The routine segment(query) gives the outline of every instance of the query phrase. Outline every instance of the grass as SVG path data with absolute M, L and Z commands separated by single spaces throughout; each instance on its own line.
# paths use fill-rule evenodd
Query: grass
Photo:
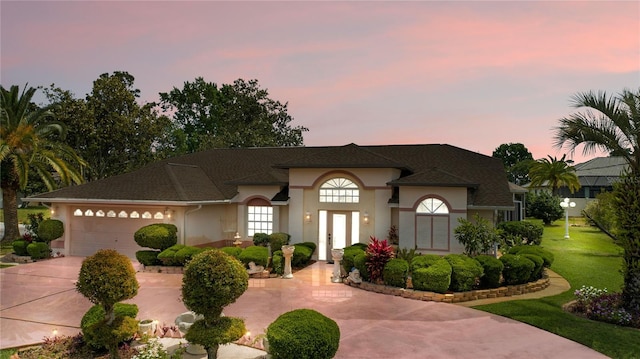
M 570 227 L 571 240 L 564 240 L 564 221 L 558 221 L 553 226 L 546 226 L 541 245 L 555 254 L 555 260 L 551 269 L 565 278 L 571 284 L 571 290 L 555 296 L 538 299 L 512 301 L 473 307 L 478 309 L 524 322 L 582 344 L 613 358 L 640 358 L 640 330 L 585 319 L 566 312 L 562 308 L 563 304 L 575 299 L 573 292 L 584 285 L 607 289 L 611 292 L 620 291 L 623 281 L 621 271 L 623 250 L 608 237 L 597 229 L 589 226 Z
M 42 206 L 30 206 L 26 208 L 18 208 L 18 221 L 21 223 L 28 223 L 28 215 L 32 213 L 38 213 L 43 212 L 45 218 L 50 218 L 50 209 L 46 207 Z M 0 222 L 4 222 L 4 211 L 0 208 Z

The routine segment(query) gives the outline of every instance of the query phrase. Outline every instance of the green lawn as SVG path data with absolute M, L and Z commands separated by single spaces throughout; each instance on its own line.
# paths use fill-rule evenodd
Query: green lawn
M 555 260 L 551 269 L 565 278 L 571 285 L 571 290 L 557 296 L 531 300 L 520 300 L 473 307 L 475 308 L 527 323 L 585 345 L 613 358 L 640 358 L 640 330 L 593 321 L 577 317 L 562 310 L 562 305 L 574 299 L 573 291 L 585 285 L 601 288 L 606 288 L 610 291 L 619 291 L 623 283 L 620 271 L 622 263 L 622 249 L 608 237 L 595 228 L 587 226 L 570 227 L 570 240 L 564 240 L 564 221 L 558 221 L 552 226 L 546 227 L 541 245 L 555 254 Z
M 42 206 L 30 206 L 27 208 L 18 208 L 18 221 L 21 223 L 27 223 L 28 219 L 28 214 L 33 213 L 40 213 L 38 212 L 44 213 L 45 218 L 50 218 L 50 212 L 49 208 Z M 4 222 L 4 211 L 0 208 L 0 222 Z

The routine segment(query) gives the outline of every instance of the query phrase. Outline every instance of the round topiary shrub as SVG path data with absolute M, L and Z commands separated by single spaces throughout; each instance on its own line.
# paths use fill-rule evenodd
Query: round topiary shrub
M 224 247 L 220 248 L 220 250 L 229 255 L 237 259 L 239 259 L 240 254 L 242 253 L 243 249 L 239 247 Z
M 269 235 L 265 233 L 255 233 L 253 236 L 253 242 L 255 246 L 261 246 L 266 247 L 269 243 Z M 274 250 L 273 247 L 272 250 Z
M 498 259 L 492 256 L 486 255 L 480 255 L 473 258 L 478 261 L 482 266 L 484 270 L 484 275 L 480 279 L 480 286 L 483 288 L 496 288 L 500 286 L 501 279 L 501 275 L 504 267 L 504 264 Z
M 250 246 L 243 249 L 240 254 L 238 258 L 244 265 L 248 265 L 250 262 L 254 262 L 257 266 L 258 265 L 265 267 L 267 266 L 268 258 L 268 248 L 260 246 Z
M 29 242 L 19 239 L 21 240 L 16 240 L 12 242 L 12 245 L 13 251 L 16 255 L 21 256 L 28 256 L 29 254 L 27 250 L 27 245 L 28 247 Z
M 522 284 L 528 282 L 528 281 L 536 265 L 529 259 L 523 256 L 510 254 L 505 254 L 500 257 L 500 261 L 504 264 L 503 275 L 505 284 L 510 285 Z
M 413 288 L 417 290 L 437 292 L 438 293 L 445 293 L 451 285 L 452 268 L 448 261 L 443 258 L 441 258 L 426 268 L 417 268 L 412 274 L 412 280 Z
M 38 240 L 48 243 L 63 236 L 64 232 L 64 226 L 62 221 L 54 219 L 48 219 L 43 221 L 38 225 L 37 232 Z
M 463 254 L 450 254 L 443 257 L 448 261 L 452 268 L 451 286 L 450 287 L 452 291 L 460 292 L 472 290 L 474 286 L 482 276 L 484 271 L 482 266 L 475 260 Z
M 403 259 L 394 258 L 385 264 L 383 271 L 383 280 L 385 285 L 402 288 L 406 288 L 408 273 L 409 269 L 409 265 L 407 261 Z
M 157 223 L 142 227 L 134 233 L 134 239 L 138 245 L 162 251 L 176 244 L 177 242 L 177 227 L 172 224 Z
M 426 268 L 432 265 L 436 262 L 443 258 L 442 257 L 442 256 L 434 254 L 423 254 L 425 255 L 414 256 L 411 262 L 410 267 L 411 265 L 411 270 L 413 271 L 420 268 Z
M 189 263 L 185 266 L 183 278 L 182 291 L 183 302 L 187 308 L 208 318 L 219 318 L 224 307 L 232 303 L 247 290 L 249 277 L 243 264 L 236 259 L 219 250 L 208 250 L 195 255 Z
M 48 258 L 50 255 L 50 249 L 47 243 L 43 242 L 33 242 L 29 244 L 26 247 L 28 255 L 30 255 L 32 259 L 36 260 L 41 259 Z
M 292 267 L 300 268 L 304 267 L 308 264 L 311 259 L 312 254 L 312 250 L 306 246 L 299 244 L 295 244 L 295 249 L 292 258 Z
M 281 250 L 282 245 L 288 245 L 291 237 L 289 234 L 280 232 L 276 232 L 278 233 L 272 233 L 269 237 L 269 243 L 272 251 L 277 250 Z
M 282 314 L 272 323 L 267 327 L 267 337 L 269 344 L 269 353 L 276 359 L 289 359 L 293 358 L 302 359 L 329 359 L 334 357 L 339 347 L 340 335 L 340 330 L 336 322 L 316 311 L 308 309 L 298 309 Z
M 346 273 L 350 272 L 354 266 L 354 258 L 358 255 L 366 253 L 358 246 L 345 247 L 342 260 L 342 266 Z
M 81 320 L 80 326 L 83 334 L 83 340 L 88 344 L 95 348 L 100 348 L 105 347 L 105 343 L 101 341 L 95 330 L 96 329 L 95 324 L 105 320 L 106 318 L 104 308 L 100 305 L 94 305 L 85 313 Z M 114 304 L 114 311 L 115 317 L 126 317 L 135 318 L 138 313 L 138 308 L 136 304 L 119 303 Z M 131 332 L 129 337 L 124 339 L 125 340 L 132 337 L 137 330 L 136 327 L 133 332 Z
M 518 255 L 520 255 L 532 261 L 535 265 L 533 270 L 528 280 L 529 282 L 538 280 L 542 277 L 542 273 L 544 268 L 544 261 L 540 256 L 533 254 L 524 253 L 523 255 L 522 253 Z
M 143 250 L 141 251 L 137 251 L 135 254 L 137 261 L 145 266 L 151 266 L 160 265 L 161 261 L 157 258 L 160 253 L 162 253 L 160 251 L 150 250 Z
M 247 332 L 246 328 L 242 319 L 224 316 L 226 317 L 220 317 L 214 320 L 211 325 L 207 325 L 205 319 L 201 319 L 194 322 L 185 335 L 185 339 L 190 342 L 197 343 L 207 348 L 217 348 L 218 346 L 237 341 Z
M 118 351 L 118 345 L 123 342 L 133 338 L 138 329 L 138 322 L 136 319 L 126 316 L 120 316 L 122 317 L 117 317 L 112 321 L 104 319 L 88 327 L 86 332 L 90 332 L 98 347 L 104 347 L 108 349 L 112 358 L 119 358 Z

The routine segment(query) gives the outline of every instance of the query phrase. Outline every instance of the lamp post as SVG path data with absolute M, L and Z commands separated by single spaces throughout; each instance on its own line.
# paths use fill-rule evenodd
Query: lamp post
M 569 233 L 569 219 L 568 221 L 569 215 L 569 208 L 572 208 L 576 206 L 575 202 L 570 202 L 570 198 L 565 198 L 560 204 L 561 207 L 565 209 L 565 234 L 564 239 L 568 239 L 570 238 Z

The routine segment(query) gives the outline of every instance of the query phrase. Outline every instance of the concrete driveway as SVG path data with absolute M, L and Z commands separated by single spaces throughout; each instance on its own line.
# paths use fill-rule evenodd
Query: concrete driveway
M 295 273 L 293 279 L 251 279 L 247 290 L 238 301 L 225 309 L 225 315 L 243 317 L 252 336 L 260 334 L 281 314 L 294 309 L 303 308 L 315 309 L 336 321 L 341 331 L 341 343 L 336 358 L 575 358 L 607 358 L 587 347 L 525 324 L 458 305 L 419 301 L 364 291 L 330 281 L 332 266 L 321 261 Z M 79 321 L 92 304 L 75 290 L 74 284 L 83 258 L 65 257 L 17 266 L 0 270 L 0 348 L 22 346 L 41 342 L 43 338 L 54 334 L 74 335 L 79 332 Z M 131 301 L 139 306 L 139 319 L 152 318 L 171 325 L 177 315 L 186 310 L 180 299 L 181 274 L 137 273 L 140 286 L 139 294 Z

